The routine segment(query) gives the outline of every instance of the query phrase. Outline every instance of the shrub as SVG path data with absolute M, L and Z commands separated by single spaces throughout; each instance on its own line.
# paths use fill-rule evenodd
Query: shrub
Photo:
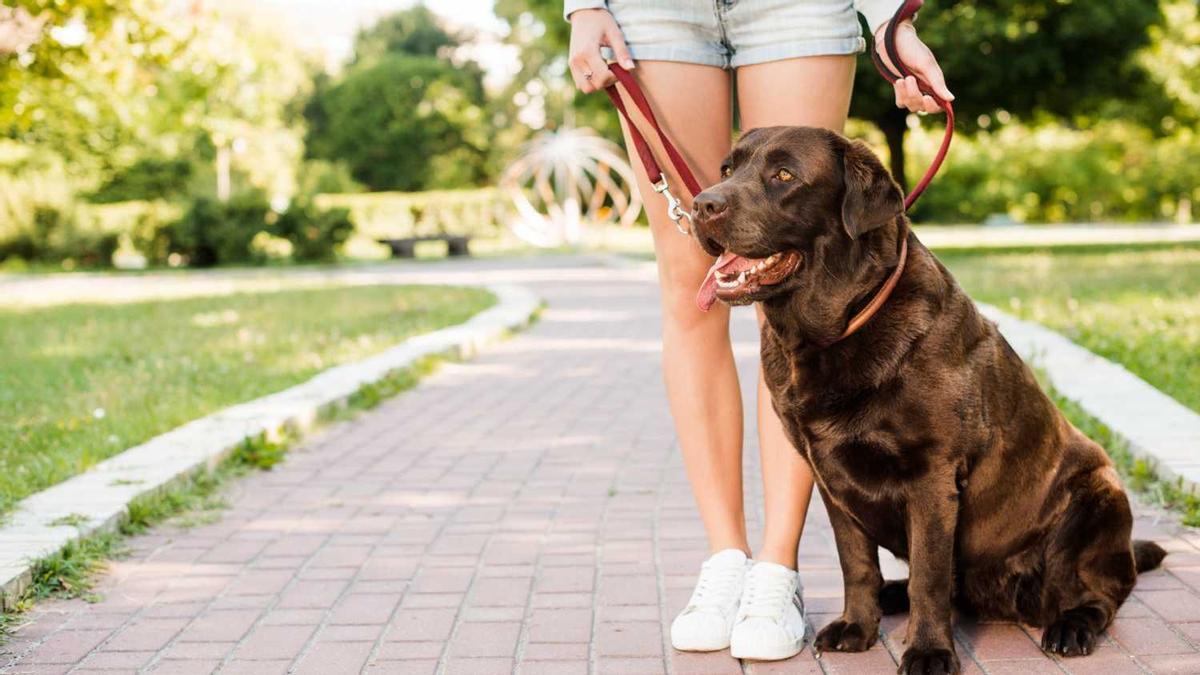
M 1200 200 L 1200 165 L 1194 160 L 1200 153 L 1200 135 L 1186 128 L 1172 135 L 1158 138 L 1134 124 L 1113 122 L 1082 130 L 1053 125 L 1031 127 L 1012 125 L 995 132 L 955 139 L 945 166 L 914 209 L 917 220 L 940 222 L 980 222 L 994 214 L 1003 214 L 1018 222 L 1191 221 L 1194 203 Z M 919 176 L 936 146 L 939 129 L 914 133 L 909 176 Z
M 116 173 L 88 198 L 95 203 L 110 203 L 137 200 L 167 200 L 180 198 L 186 194 L 190 183 L 195 173 L 193 164 L 185 159 L 142 158 L 124 170 Z
M 272 229 L 272 233 L 290 242 L 292 246 L 292 258 L 297 261 L 329 261 L 335 258 L 337 248 L 349 238 L 354 229 L 349 210 L 344 208 L 320 210 L 309 200 L 296 200 L 284 213 L 280 214 Z
M 12 234 L 0 244 L 0 260 L 19 258 L 29 262 L 62 263 L 68 267 L 81 266 L 94 267 L 110 265 L 119 240 L 118 234 L 86 229 L 80 225 L 78 211 L 73 207 L 60 207 L 44 205 L 33 206 L 32 218 L 27 226 Z
M 224 202 L 204 196 L 194 200 L 182 217 L 167 228 L 167 237 L 170 251 L 184 256 L 189 266 L 206 267 L 222 264 L 248 263 L 262 261 L 251 245 L 256 235 L 269 229 L 268 216 L 272 213 L 266 199 L 259 193 L 244 193 Z

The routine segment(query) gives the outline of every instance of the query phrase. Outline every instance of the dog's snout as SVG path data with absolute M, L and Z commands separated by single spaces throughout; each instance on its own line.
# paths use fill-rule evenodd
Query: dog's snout
M 728 202 L 725 197 L 718 193 L 706 191 L 696 197 L 693 204 L 693 209 L 696 215 L 706 219 L 715 217 L 723 214 L 728 209 Z

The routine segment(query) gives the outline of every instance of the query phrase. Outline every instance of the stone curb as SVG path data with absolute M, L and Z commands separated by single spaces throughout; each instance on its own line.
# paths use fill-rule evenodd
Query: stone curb
M 375 356 L 326 370 L 306 382 L 277 393 L 219 411 L 162 434 L 106 460 L 83 473 L 22 500 L 0 527 L 0 608 L 10 609 L 31 582 L 33 563 L 55 553 L 74 540 L 115 529 L 127 515 L 128 505 L 136 499 L 159 491 L 203 468 L 213 469 L 245 440 L 261 435 L 274 436 L 285 430 L 302 432 L 313 427 L 322 411 L 342 405 L 363 385 L 370 384 L 431 354 L 468 359 L 484 346 L 528 325 L 541 306 L 541 300 L 524 287 L 508 285 L 485 285 L 497 298 L 497 304 L 461 324 L 413 337 Z
M 1053 385 L 1062 395 L 1074 401 L 1127 442 L 1135 455 L 1150 462 L 1161 478 L 1182 481 L 1184 489 L 1195 491 L 1200 481 L 1200 415 L 1157 389 L 1119 365 L 1109 361 L 1072 342 L 1061 334 L 1036 324 L 1015 318 L 992 306 L 980 303 L 979 307 L 988 318 L 996 322 L 1004 336 L 1023 358 L 1045 371 Z

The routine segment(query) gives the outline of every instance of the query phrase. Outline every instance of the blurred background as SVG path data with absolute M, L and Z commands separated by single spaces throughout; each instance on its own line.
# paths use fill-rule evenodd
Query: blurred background
M 389 250 L 375 240 L 430 233 L 471 235 L 476 252 L 511 248 L 512 199 L 495 189 L 505 171 L 540 134 L 581 126 L 618 141 L 616 118 L 604 97 L 575 95 L 564 65 L 569 27 L 554 0 L 342 0 L 8 0 L 0 14 L 0 270 L 13 271 L 91 267 L 195 266 L 383 257 Z M 1199 194 L 1200 24 L 1195 0 L 1121 0 L 1109 3 L 994 0 L 983 2 L 933 2 L 918 20 L 923 37 L 934 47 L 958 97 L 959 131 L 947 166 L 913 214 L 920 223 L 1190 223 Z M 887 86 L 862 58 L 849 132 L 874 144 L 902 183 L 922 170 L 936 144 L 941 119 L 909 116 L 893 107 Z M 589 215 L 609 217 L 607 196 Z M 562 200 L 561 175 L 551 186 Z

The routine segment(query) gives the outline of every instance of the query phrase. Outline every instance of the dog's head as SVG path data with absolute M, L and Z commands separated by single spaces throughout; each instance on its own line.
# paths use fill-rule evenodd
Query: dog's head
M 809 127 L 772 127 L 752 130 L 744 134 L 721 166 L 721 181 L 698 195 L 693 202 L 693 230 L 704 250 L 717 258 L 696 298 L 701 309 L 707 310 L 718 298 L 730 304 L 746 304 L 797 290 L 807 283 L 816 283 L 819 270 L 831 271 L 855 263 L 856 242 L 867 233 L 895 220 L 904 210 L 900 189 L 866 144 L 851 141 L 833 132 Z

